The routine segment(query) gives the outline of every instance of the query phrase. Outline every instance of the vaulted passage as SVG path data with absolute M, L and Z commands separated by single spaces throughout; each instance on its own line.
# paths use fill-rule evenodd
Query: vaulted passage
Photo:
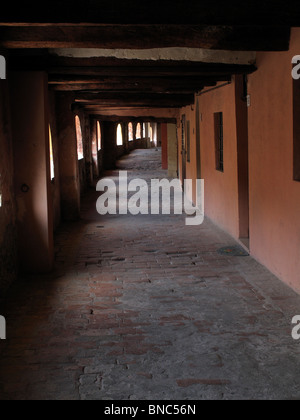
M 46 1 L 39 8 L 29 0 L 17 6 L 11 1 L 0 15 L 0 399 L 169 399 L 300 398 L 299 365 L 300 221 L 300 17 L 298 1 L 273 0 L 244 2 L 224 1 L 152 0 L 151 4 L 135 0 L 89 0 L 85 7 L 77 0 L 71 2 Z
M 51 275 L 28 278 L 11 289 L 5 304 L 8 324 L 12 332 L 8 344 L 2 352 L 0 365 L 1 377 L 0 384 L 1 398 L 48 399 L 158 399 L 287 398 L 299 396 L 297 379 L 300 373 L 299 348 L 290 344 L 290 339 L 286 333 L 287 319 L 299 309 L 300 298 L 250 257 L 223 256 L 218 253 L 219 248 L 236 245 L 232 239 L 207 220 L 199 229 L 185 226 L 185 216 L 100 216 L 95 212 L 96 192 L 91 192 L 84 198 L 81 222 L 66 224 L 59 230 L 55 246 L 55 272 Z M 168 175 L 160 167 L 160 153 L 154 150 L 139 150 L 118 162 L 119 169 L 128 170 L 128 176 L 147 180 Z M 109 174 L 110 178 L 119 177 L 117 171 Z

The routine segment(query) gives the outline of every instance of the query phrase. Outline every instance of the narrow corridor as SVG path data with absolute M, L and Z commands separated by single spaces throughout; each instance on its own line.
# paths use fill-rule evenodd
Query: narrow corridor
M 56 268 L 52 275 L 25 278 L 13 285 L 0 310 L 7 318 L 7 341 L 0 341 L 0 399 L 50 399 L 129 400 L 237 399 L 242 398 L 251 399 L 300 398 L 300 343 L 291 339 L 292 317 L 300 312 L 300 297 L 284 285 L 251 257 L 236 257 L 222 256 L 217 252 L 219 248 L 234 244 L 233 239 L 217 228 L 208 220 L 199 227 L 185 226 L 185 216 L 99 216 L 96 211 L 96 203 L 99 193 L 91 191 L 83 198 L 81 222 L 64 224 L 59 230 L 56 240 Z M 118 170 L 108 172 L 108 177 L 117 177 L 119 170 L 128 170 L 129 176 L 147 179 L 165 177 L 167 172 L 160 170 L 160 153 L 153 149 L 136 151 L 118 161 Z

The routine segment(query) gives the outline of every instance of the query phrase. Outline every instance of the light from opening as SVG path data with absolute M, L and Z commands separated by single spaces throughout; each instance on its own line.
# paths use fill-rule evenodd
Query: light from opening
M 153 142 L 153 129 L 151 125 L 150 127 L 150 131 L 149 129 L 150 137 L 150 141 Z
M 128 139 L 129 141 L 133 141 L 134 137 L 133 136 L 133 125 L 134 124 L 130 123 L 128 125 Z
M 97 123 L 97 140 L 98 150 L 99 152 L 102 148 L 102 145 L 101 130 L 100 122 L 98 120 Z
M 122 128 L 121 124 L 118 124 L 117 131 L 117 144 L 118 146 L 122 146 L 123 144 L 123 139 Z
M 76 133 L 77 141 L 77 150 L 78 160 L 79 160 L 83 159 L 84 155 L 83 154 L 83 143 L 81 126 L 79 117 L 77 115 L 75 118 Z
M 53 149 L 53 145 L 52 134 L 50 124 L 49 126 L 49 139 L 50 157 L 50 173 L 51 181 L 54 180 L 55 176 L 54 161 Z
M 136 133 L 136 139 L 140 139 L 142 138 L 141 129 L 141 124 L 139 123 L 137 124 Z

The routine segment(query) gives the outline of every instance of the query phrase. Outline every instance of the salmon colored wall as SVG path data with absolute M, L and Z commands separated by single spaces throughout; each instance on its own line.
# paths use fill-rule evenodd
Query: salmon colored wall
M 201 170 L 201 176 L 205 182 L 205 214 L 218 225 L 235 237 L 239 237 L 238 191 L 237 170 L 237 137 L 235 89 L 235 82 L 230 85 L 224 86 L 199 96 L 200 126 Z M 186 162 L 186 179 L 193 179 L 193 190 L 187 192 L 189 197 L 196 203 L 197 156 L 196 147 L 196 103 L 192 106 L 185 107 L 181 111 L 181 119 L 184 114 L 187 121 L 190 121 L 190 132 L 191 154 L 190 162 Z M 214 112 L 223 112 L 224 126 L 224 174 L 216 170 L 215 151 Z M 181 127 L 178 129 L 179 157 L 179 164 L 180 174 L 182 174 L 182 149 L 181 140 L 182 136 Z
M 239 219 L 239 237 L 243 239 L 244 244 L 248 246 L 249 230 L 249 163 L 248 130 L 248 108 L 247 104 L 246 93 L 244 90 L 244 81 L 243 76 L 235 76 L 236 98 L 236 116 L 237 138 L 237 153 L 238 175 L 238 190 L 239 198 L 238 196 Z
M 203 94 L 199 98 L 199 104 L 201 116 L 200 121 L 201 164 L 201 175 L 205 182 L 205 214 L 218 225 L 236 238 L 239 238 L 238 208 L 237 155 L 237 136 L 235 100 L 235 84 L 233 81 L 231 84 Z M 223 112 L 224 136 L 224 173 L 220 172 L 216 170 L 215 151 L 214 113 Z
M 291 76 L 292 56 L 300 54 L 300 29 L 292 29 L 290 51 L 281 53 L 259 53 L 257 57 L 258 71 L 249 77 L 249 85 L 248 90 L 251 97 L 251 105 L 249 109 L 249 136 L 250 180 L 250 246 L 252 255 L 269 268 L 276 275 L 300 293 L 300 218 L 300 183 L 293 180 L 293 98 L 292 94 L 293 80 Z

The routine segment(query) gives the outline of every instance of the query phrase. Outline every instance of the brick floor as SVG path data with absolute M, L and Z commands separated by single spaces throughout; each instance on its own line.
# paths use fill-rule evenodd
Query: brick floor
M 52 275 L 25 278 L 13 286 L 5 300 L 1 302 L 1 314 L 7 317 L 7 341 L 0 341 L 0 399 L 87 399 L 91 400 L 226 399 L 300 399 L 300 343 L 291 338 L 291 318 L 300 312 L 300 298 L 251 257 L 231 257 L 218 255 L 217 250 L 221 247 L 234 244 L 233 240 L 207 220 L 200 227 L 187 227 L 184 222 L 185 216 L 99 216 L 94 209 L 98 193 L 91 191 L 83 200 L 82 221 L 63 225 L 58 233 L 56 243 L 56 269 Z M 137 176 L 148 180 L 152 177 L 164 177 L 166 173 L 159 169 L 159 153 L 153 150 L 135 152 L 119 162 L 119 168 L 129 170 L 129 177 Z M 118 176 L 117 171 L 108 176 Z

